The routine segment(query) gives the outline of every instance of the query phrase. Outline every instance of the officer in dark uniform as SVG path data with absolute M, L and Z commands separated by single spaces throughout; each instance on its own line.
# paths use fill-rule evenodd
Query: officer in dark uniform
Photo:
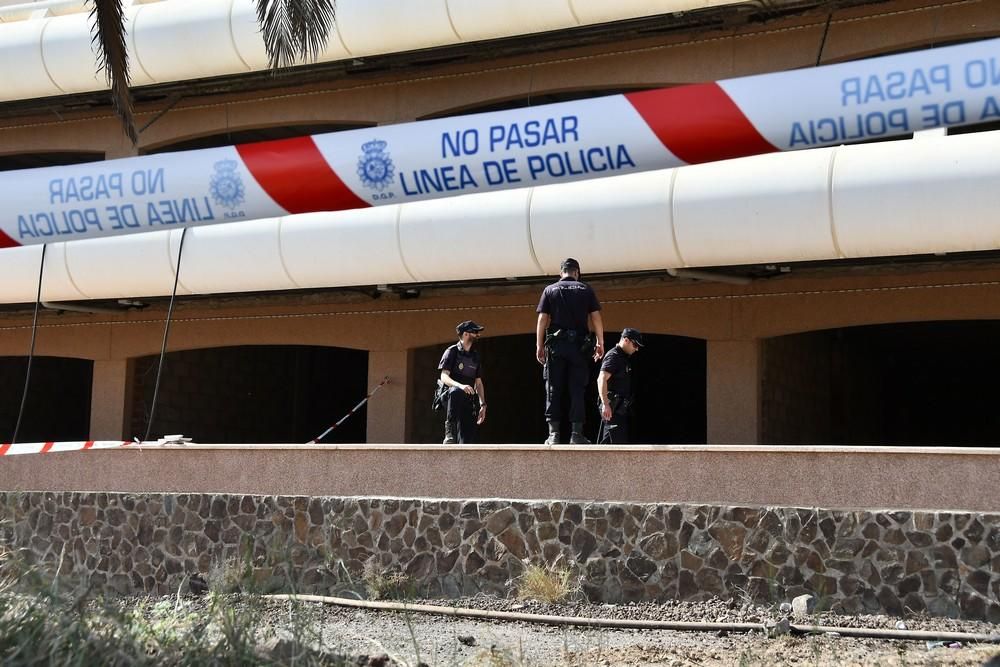
M 482 370 L 479 352 L 471 349 L 484 327 L 469 319 L 457 325 L 456 330 L 460 337 L 458 342 L 445 350 L 438 366 L 440 373 L 439 383 L 447 388 L 443 401 L 446 407 L 445 434 L 443 444 L 466 444 L 476 442 L 477 426 L 485 422 L 486 412 L 485 390 L 481 375 Z
M 549 428 L 549 435 L 544 444 L 558 444 L 560 440 L 560 424 L 564 397 L 569 396 L 569 413 L 572 426 L 570 444 L 592 444 L 583 434 L 585 412 L 584 393 L 589 377 L 590 361 L 600 359 L 604 351 L 604 333 L 599 301 L 591 287 L 580 281 L 580 266 L 576 259 L 567 258 L 560 265 L 560 280 L 544 289 L 537 309 L 538 317 L 536 329 L 536 359 L 543 365 L 546 384 L 546 404 L 545 415 Z
M 599 406 L 602 420 L 598 444 L 627 444 L 629 440 L 628 426 L 630 409 L 632 400 L 631 367 L 632 355 L 643 345 L 642 334 L 636 329 L 628 327 L 623 330 L 619 343 L 606 353 L 603 360 L 598 378 Z

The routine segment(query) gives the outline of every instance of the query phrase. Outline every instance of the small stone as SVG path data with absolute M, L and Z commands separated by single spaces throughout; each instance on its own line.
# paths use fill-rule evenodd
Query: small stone
M 460 643 L 466 646 L 476 646 L 476 640 L 474 636 L 468 635 L 470 636 L 458 636 L 457 638 Z
M 962 644 L 959 642 L 953 642 L 948 644 L 948 648 L 954 649 L 958 649 L 962 648 Z
M 791 604 L 792 610 L 795 616 L 799 617 L 811 615 L 814 611 L 816 606 L 816 598 L 813 596 L 808 594 L 804 594 L 794 598 Z
M 792 612 L 792 605 L 787 602 L 782 602 L 779 607 L 779 611 L 784 614 Z
M 895 628 L 898 630 L 907 630 L 907 626 L 905 622 L 901 620 L 897 622 L 896 621 Z
M 840 638 L 841 636 L 842 635 L 838 632 L 832 631 L 826 631 L 828 632 L 824 632 L 824 636 L 831 638 Z

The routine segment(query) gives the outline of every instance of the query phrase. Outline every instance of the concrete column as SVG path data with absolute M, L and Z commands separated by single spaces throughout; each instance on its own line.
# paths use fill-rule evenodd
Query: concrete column
M 407 398 L 408 381 L 412 355 L 409 350 L 370 350 L 368 362 L 368 387 L 375 387 L 387 374 L 390 378 L 390 382 L 380 390 L 369 402 L 367 408 L 367 443 L 406 443 L 408 429 Z
M 118 440 L 123 438 L 126 406 L 128 402 L 129 376 L 129 365 L 127 360 L 98 360 L 93 362 L 93 370 L 91 400 L 90 440 Z
M 757 340 L 708 340 L 707 346 L 707 444 L 759 444 L 760 412 L 759 408 L 761 343 Z

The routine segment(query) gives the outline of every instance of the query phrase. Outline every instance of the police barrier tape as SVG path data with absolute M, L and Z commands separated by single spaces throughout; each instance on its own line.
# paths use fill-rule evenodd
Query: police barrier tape
M 46 442 L 24 443 L 0 443 L 0 456 L 7 456 L 25 454 L 32 454 L 99 449 L 111 449 L 124 447 L 135 443 L 128 441 L 76 441 L 74 442 Z
M 923 129 L 1000 120 L 1000 38 L 972 43 L 819 67 L 525 108 L 224 147 L 67 166 L 0 173 L 0 247 L 51 242 L 319 211 L 333 211 L 652 170 L 785 150 L 796 150 L 899 135 Z
M 316 444 L 331 432 L 337 428 L 350 417 L 354 414 L 372 398 L 382 387 L 390 382 L 390 376 L 385 376 L 380 383 L 373 388 L 364 398 L 339 420 L 329 427 L 322 433 L 305 444 Z

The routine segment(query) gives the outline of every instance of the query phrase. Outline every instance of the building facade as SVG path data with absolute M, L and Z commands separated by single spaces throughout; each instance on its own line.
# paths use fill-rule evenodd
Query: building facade
M 994 341 L 1000 315 L 1000 261 L 991 248 L 962 247 L 960 239 L 948 252 L 848 260 L 809 261 L 793 253 L 772 262 L 711 266 L 699 271 L 588 272 L 601 258 L 568 233 L 563 254 L 577 256 L 601 298 L 609 346 L 626 325 L 642 329 L 648 340 L 636 363 L 638 438 L 646 443 L 983 445 L 997 442 L 1000 426 L 993 407 L 1000 392 L 991 379 L 1000 362 Z M 0 105 L 0 166 L 9 170 L 133 156 L 399 123 L 802 68 L 992 37 L 1000 35 L 1000 12 L 991 0 L 894 0 L 839 4 L 797 3 L 728 4 L 590 26 L 304 66 L 273 76 L 253 72 L 138 87 L 139 144 L 132 147 L 100 92 L 11 100 Z M 378 254 L 360 259 L 373 268 L 372 284 L 292 290 L 182 294 L 173 309 L 152 434 L 182 433 L 200 442 L 306 442 L 349 411 L 374 385 L 390 378 L 364 409 L 329 436 L 331 442 L 439 442 L 441 420 L 429 410 L 437 360 L 459 321 L 473 319 L 487 326 L 482 346 L 490 411 L 482 441 L 528 443 L 544 440 L 541 369 L 533 357 L 535 306 L 546 275 L 396 284 L 378 277 Z M 141 439 L 148 425 L 173 276 L 168 271 L 159 293 L 49 305 L 38 315 L 32 376 L 19 440 Z M 0 439 L 7 439 L 17 417 L 32 328 L 32 303 L 4 304 L 0 318 Z M 488 264 L 498 251 L 459 223 L 439 253 L 442 264 L 460 257 Z M 136 281 L 135 268 L 109 264 L 89 269 L 103 280 Z M 619 231 L 639 253 L 644 239 L 626 236 L 632 220 L 622 211 Z M 318 261 L 347 251 L 315 247 Z M 989 124 L 950 130 L 951 134 L 993 130 Z M 940 228 L 967 223 L 942 216 Z M 986 216 L 974 223 L 988 229 L 996 221 Z M 596 430 L 596 404 L 587 421 Z

